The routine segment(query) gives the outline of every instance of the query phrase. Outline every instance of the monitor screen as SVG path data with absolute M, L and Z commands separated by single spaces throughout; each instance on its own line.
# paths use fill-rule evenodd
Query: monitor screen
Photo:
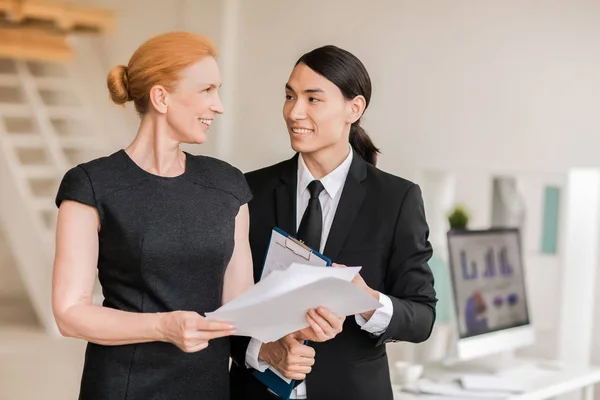
M 460 338 L 464 338 L 529 324 L 529 319 L 521 252 L 519 229 L 493 229 L 477 231 L 449 231 L 448 236 L 448 244 L 454 300 Z

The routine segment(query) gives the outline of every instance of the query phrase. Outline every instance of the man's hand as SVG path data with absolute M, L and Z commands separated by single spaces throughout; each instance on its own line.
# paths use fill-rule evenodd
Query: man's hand
M 375 300 L 379 301 L 379 292 L 375 291 L 369 287 L 359 273 L 358 273 L 352 281 L 352 283 L 356 285 L 372 296 Z M 360 314 L 364 319 L 368 321 L 372 316 L 376 310 L 371 310 Z M 334 267 L 346 268 L 346 265 L 332 263 Z
M 316 309 L 310 309 L 307 314 L 306 318 L 310 325 L 310 326 L 297 332 L 297 338 L 317 342 L 324 342 L 332 339 L 342 331 L 345 317 L 339 317 L 323 306 Z
M 259 352 L 259 359 L 268 363 L 288 379 L 300 380 L 304 380 L 311 371 L 315 361 L 315 350 L 308 346 L 302 344 L 302 339 L 297 338 L 296 334 L 290 334 L 277 341 L 263 344 Z

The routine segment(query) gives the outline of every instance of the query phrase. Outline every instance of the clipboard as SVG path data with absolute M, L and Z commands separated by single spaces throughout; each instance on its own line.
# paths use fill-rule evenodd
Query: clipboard
M 333 265 L 331 260 L 308 246 L 279 228 L 275 227 L 272 231 L 270 240 L 263 263 L 261 278 L 262 279 L 275 270 L 280 270 L 285 269 L 293 263 L 299 263 L 325 267 Z
M 265 255 L 261 277 L 262 279 L 275 270 L 280 270 L 288 267 L 293 263 L 299 263 L 308 264 L 316 266 L 330 267 L 332 263 L 330 259 L 304 244 L 303 242 L 293 237 L 278 227 L 274 227 L 271 234 L 270 242 Z M 276 369 L 269 367 L 264 373 L 256 370 L 252 371 L 252 375 L 266 386 L 274 394 L 284 400 L 288 400 L 295 386 L 295 380 L 291 380 L 284 377 Z

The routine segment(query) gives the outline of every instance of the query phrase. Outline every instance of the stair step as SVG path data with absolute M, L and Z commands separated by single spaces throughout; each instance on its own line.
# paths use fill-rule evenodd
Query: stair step
M 21 148 L 36 148 L 47 147 L 41 135 L 33 133 L 21 133 L 19 134 L 14 134 L 8 135 L 10 141 L 14 147 Z
M 65 106 L 46 106 L 46 110 L 49 117 L 53 119 L 76 120 L 80 120 L 86 118 L 86 116 L 81 107 Z M 24 103 L 23 104 L 11 103 L 0 103 L 0 116 L 9 117 L 13 117 L 32 118 L 34 115 L 29 105 Z
M 59 174 L 57 170 L 51 166 L 45 166 L 33 165 L 31 166 L 23 166 L 21 167 L 26 177 L 30 179 L 50 179 L 54 178 L 59 179 Z
M 33 115 L 30 106 L 27 104 L 5 103 L 0 104 L 0 116 L 9 117 L 29 118 L 33 117 Z
M 27 298 L 24 297 L 20 298 L 4 298 L 0 299 L 0 326 L 7 326 L 22 327 L 27 326 L 34 327 L 38 326 L 36 315 L 31 303 Z
M 89 149 L 99 149 L 104 146 L 104 142 L 99 138 L 91 136 L 70 136 L 66 137 L 61 137 L 60 140 L 61 145 L 63 148 L 74 149 L 80 149 L 84 150 Z
M 20 82 L 17 75 L 15 74 L 1 73 L 0 76 L 0 86 L 5 87 L 18 87 L 20 86 Z
M 34 77 L 35 85 L 38 89 L 44 90 L 65 91 L 69 91 L 71 83 L 69 79 L 56 77 Z M 0 73 L 0 86 L 5 87 L 20 87 L 23 85 L 19 79 L 18 75 L 14 74 L 6 73 Z
M 84 150 L 89 149 L 95 149 L 102 148 L 103 143 L 99 138 L 84 136 L 71 136 L 67 137 L 58 137 L 61 147 L 68 149 L 80 149 Z M 33 133 L 24 133 L 22 134 L 15 134 L 11 135 L 10 140 L 14 147 L 21 148 L 45 148 L 47 145 L 44 139 L 41 135 Z
M 73 120 L 78 119 L 82 119 L 86 117 L 82 111 L 84 111 L 80 107 L 64 106 L 48 106 L 46 107 L 49 118 L 70 120 L 71 119 Z
M 69 91 L 71 83 L 69 79 L 64 78 L 50 77 L 35 77 L 36 88 L 44 90 L 65 91 Z
M 82 119 L 86 117 L 80 107 L 62 106 L 46 106 L 46 110 L 50 118 L 71 120 Z M 13 103 L 0 103 L 0 116 L 13 117 L 24 117 L 29 118 L 33 117 L 33 113 L 29 105 L 24 103 L 23 104 Z

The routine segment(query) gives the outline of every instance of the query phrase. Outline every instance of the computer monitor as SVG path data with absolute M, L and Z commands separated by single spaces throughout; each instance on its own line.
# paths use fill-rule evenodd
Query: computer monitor
M 487 230 L 452 230 L 447 235 L 454 308 L 458 339 L 453 359 L 459 362 L 502 353 L 533 344 L 535 339 L 533 327 L 531 323 L 525 284 L 525 277 L 521 247 L 520 231 L 515 228 L 499 228 Z

